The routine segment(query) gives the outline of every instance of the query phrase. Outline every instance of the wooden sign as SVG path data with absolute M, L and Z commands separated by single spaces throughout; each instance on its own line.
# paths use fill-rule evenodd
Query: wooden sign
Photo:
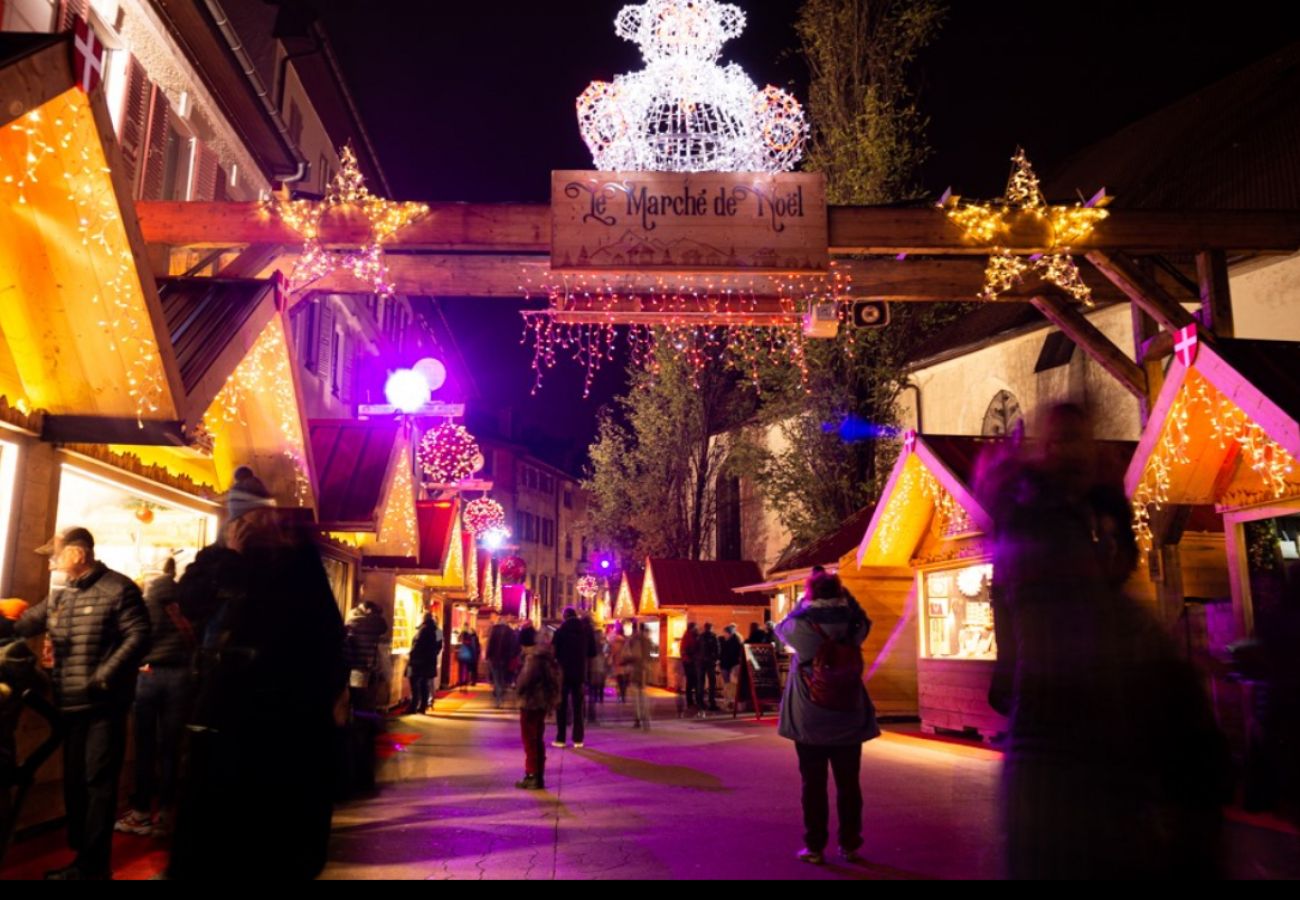
M 747 697 L 757 718 L 761 720 L 765 704 L 778 709 L 782 699 L 782 690 L 775 646 L 768 644 L 744 645 L 745 663 L 741 670 L 733 716 L 737 715 L 743 698 Z
M 619 271 L 688 274 L 733 273 L 821 274 L 829 269 L 828 224 L 824 177 L 819 174 L 712 173 L 624 173 L 581 171 L 552 172 L 552 269 L 557 272 Z

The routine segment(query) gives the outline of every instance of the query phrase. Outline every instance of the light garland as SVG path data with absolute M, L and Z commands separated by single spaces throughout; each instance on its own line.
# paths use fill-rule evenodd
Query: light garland
M 718 66 L 723 43 L 743 32 L 746 17 L 738 7 L 709 0 L 650 0 L 642 5 L 624 7 L 615 20 L 616 34 L 639 45 L 646 63 L 644 70 L 618 76 L 611 82 L 594 81 L 576 101 L 580 129 L 599 170 L 680 172 L 693 171 L 782 172 L 792 170 L 801 158 L 809 130 L 801 107 L 789 93 L 769 85 L 760 91 L 738 65 Z
M 427 204 L 390 201 L 373 195 L 366 186 L 354 152 L 349 144 L 340 153 L 341 167 L 328 186 L 323 200 L 292 200 L 277 196 L 265 202 L 266 210 L 277 216 L 304 240 L 302 250 L 289 279 L 289 292 L 297 293 L 340 269 L 347 271 L 369 286 L 372 293 L 386 297 L 394 293 L 395 287 L 390 279 L 382 246 L 403 228 L 428 212 Z M 360 211 L 369 225 L 369 237 L 359 251 L 343 252 L 327 249 L 321 242 L 322 221 L 332 212 Z
M 73 209 L 79 241 L 89 254 L 97 282 L 107 289 L 105 295 L 94 294 L 89 300 L 101 310 L 97 324 L 105 336 L 107 348 L 123 359 L 127 393 L 141 428 L 146 417 L 160 412 L 166 393 L 166 383 L 150 317 L 144 305 L 135 262 L 128 246 L 114 248 L 114 229 L 122 227 L 119 202 L 83 92 L 72 91 L 10 124 L 9 130 L 21 136 L 25 149 L 18 152 L 22 160 L 11 171 L 0 154 L 0 184 L 14 195 L 5 202 L 22 210 L 21 215 L 41 215 L 49 210 L 29 211 L 29 189 L 43 181 L 60 184 Z
M 974 524 L 966 510 L 956 499 L 925 466 L 918 457 L 916 466 L 907 463 L 893 496 L 905 498 L 910 497 L 914 491 L 919 491 L 922 497 L 933 504 L 934 512 L 932 531 L 937 537 L 949 540 L 974 530 Z M 888 554 L 899 537 L 905 510 L 903 503 L 891 499 L 878 528 L 878 540 L 883 553 Z
M 1040 182 L 1023 150 L 1018 150 L 1013 158 L 1014 167 L 1003 199 L 989 203 L 962 202 L 958 197 L 949 198 L 944 205 L 949 219 L 961 229 L 968 243 L 993 247 L 985 275 L 985 285 L 979 296 L 981 300 L 994 301 L 1022 281 L 1026 272 L 1031 272 L 1088 306 L 1093 306 L 1092 291 L 1083 280 L 1070 248 L 1089 236 L 1108 213 L 1105 209 L 1083 205 L 1048 205 L 1042 193 Z M 1008 234 L 1011 219 L 1029 214 L 1042 223 L 1050 233 L 1048 252 L 1021 257 L 997 243 Z
M 1132 502 L 1135 531 L 1143 547 L 1150 550 L 1154 537 L 1151 525 L 1153 515 L 1171 502 L 1173 476 L 1192 462 L 1188 452 L 1191 442 L 1190 422 L 1195 418 L 1209 421 L 1213 439 L 1222 451 L 1237 446 L 1243 460 L 1263 480 L 1266 491 L 1274 500 L 1300 492 L 1300 485 L 1290 478 L 1296 471 L 1296 459 L 1275 441 L 1237 405 L 1210 385 L 1204 377 L 1194 370 L 1188 372 L 1183 387 L 1168 414 L 1157 445 L 1146 464 L 1142 480 L 1134 493 Z
M 488 497 L 481 497 L 466 504 L 463 513 L 463 519 L 466 529 L 473 535 L 480 536 L 494 530 L 505 530 L 506 522 L 506 512 L 500 503 Z
M 414 557 L 419 556 L 419 528 L 416 510 L 416 497 L 410 449 L 405 445 L 401 452 L 379 528 L 377 543 L 395 548 L 395 555 Z
M 474 438 L 463 426 L 450 422 L 445 422 L 426 432 L 421 438 L 417 452 L 417 462 L 427 482 L 440 485 L 452 485 L 467 479 L 483 466 L 483 457 Z
M 541 388 L 545 373 L 564 359 L 571 359 L 585 370 L 584 398 L 604 364 L 616 359 L 619 337 L 625 337 L 633 365 L 658 375 L 660 348 L 667 348 L 674 357 L 685 361 L 696 376 L 712 363 L 721 363 L 747 376 L 758 388 L 764 362 L 778 355 L 799 371 L 802 383 L 807 383 L 806 337 L 802 327 L 801 315 L 815 303 L 836 302 L 843 326 L 847 321 L 853 278 L 834 264 L 829 274 L 791 276 L 762 282 L 763 291 L 777 290 L 776 298 L 759 296 L 759 283 L 745 276 L 680 276 L 659 278 L 652 288 L 635 295 L 612 287 L 600 276 L 577 276 L 558 284 L 520 285 L 528 300 L 540 294 L 549 302 L 546 310 L 524 312 L 523 343 L 533 344 L 534 394 Z M 858 340 L 854 329 L 844 329 L 850 345 Z M 645 316 L 646 324 L 628 324 L 636 315 Z M 632 302 L 640 311 L 630 316 L 626 307 Z
M 598 596 L 600 591 L 600 585 L 598 579 L 592 575 L 584 575 L 577 580 L 576 586 L 576 590 L 579 596 L 589 600 Z
M 310 483 L 299 411 L 300 406 L 290 365 L 288 349 L 281 323 L 276 319 L 262 333 L 253 347 L 232 373 L 204 416 L 203 426 L 210 433 L 216 433 L 221 424 L 238 424 L 246 427 L 245 406 L 255 398 L 265 406 L 270 405 L 269 413 L 281 437 L 284 456 L 291 465 L 295 478 L 295 502 L 300 506 L 306 506 L 310 498 Z

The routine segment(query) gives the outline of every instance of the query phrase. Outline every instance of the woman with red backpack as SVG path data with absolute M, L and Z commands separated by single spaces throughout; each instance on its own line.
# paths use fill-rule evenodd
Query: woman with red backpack
M 861 863 L 862 801 L 860 778 L 862 744 L 880 735 L 873 706 L 864 685 L 861 649 L 871 627 L 870 620 L 837 578 L 818 567 L 809 577 L 804 600 L 776 629 L 778 636 L 795 654 L 781 707 L 778 734 L 796 743 L 800 766 L 806 847 L 797 856 L 812 865 L 824 865 L 829 832 L 828 767 L 836 783 L 840 852 L 846 862 Z

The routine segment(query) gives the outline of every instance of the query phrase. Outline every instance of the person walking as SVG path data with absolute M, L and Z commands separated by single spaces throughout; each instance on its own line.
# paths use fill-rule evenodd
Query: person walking
M 638 625 L 634 623 L 632 636 L 628 638 L 622 653 L 622 666 L 633 703 L 634 719 L 633 727 L 646 730 L 650 728 L 650 711 L 646 692 L 651 654 L 648 626 L 644 624 Z
M 544 735 L 546 718 L 559 702 L 562 682 L 562 675 L 551 645 L 539 641 L 537 631 L 527 622 L 521 629 L 518 638 L 522 653 L 522 666 L 516 682 L 516 690 L 520 711 L 521 736 L 525 752 L 525 776 L 515 787 L 525 790 L 544 790 L 546 753 Z
M 742 663 L 744 650 L 735 624 L 728 624 L 724 630 L 724 636 L 720 641 L 719 661 L 722 677 L 725 708 L 734 708 L 738 683 L 737 670 Z
M 620 704 L 626 704 L 628 688 L 628 678 L 622 662 L 625 648 L 627 641 L 626 626 L 620 621 L 610 642 L 608 656 L 610 667 L 614 670 L 618 695 Z
M 457 683 L 463 692 L 467 692 L 470 686 L 470 670 L 473 663 L 474 656 L 472 632 L 466 627 L 458 636 L 458 643 L 456 656 L 458 671 Z
M 498 709 L 503 708 L 509 690 L 510 682 L 520 651 L 517 634 L 505 621 L 499 621 L 490 631 L 487 650 L 490 677 L 492 682 L 494 706 Z
M 699 672 L 696 683 L 702 716 L 705 710 L 716 712 L 720 710 L 717 704 L 717 669 L 720 656 L 720 643 L 711 623 L 706 622 L 699 638 L 697 664 Z M 707 693 L 704 692 L 707 683 Z
M 168 556 L 161 574 L 149 583 L 144 599 L 151 623 L 151 646 L 140 672 L 133 712 L 135 759 L 135 781 L 128 812 L 116 823 L 115 830 L 132 835 L 162 837 L 169 835 L 175 814 L 177 770 L 180 760 L 181 739 L 192 700 L 192 666 L 197 640 L 192 624 L 181 615 L 177 599 L 176 560 Z M 156 818 L 153 811 L 154 800 L 159 803 Z
M 588 675 L 588 722 L 596 725 L 598 721 L 598 707 L 603 706 L 605 689 L 609 666 L 608 660 L 609 644 L 603 631 L 592 628 L 597 648 L 596 655 L 589 660 Z
M 471 653 L 469 673 L 469 681 L 471 687 L 476 687 L 479 680 L 479 670 L 483 655 L 483 650 L 480 639 L 476 631 L 472 628 L 468 630 Z
M 411 683 L 412 699 L 410 714 L 431 714 L 434 701 L 433 683 L 437 677 L 443 642 L 441 632 L 431 612 L 426 611 L 423 620 L 414 637 L 408 662 L 408 672 Z
M 814 865 L 823 865 L 829 836 L 828 767 L 833 774 L 836 787 L 839 848 L 846 863 L 861 863 L 863 801 L 860 782 L 862 745 L 880 735 L 873 706 L 864 685 L 861 649 L 872 624 L 855 600 L 844 590 L 838 578 L 821 570 L 810 575 L 802 602 L 775 630 L 795 655 L 780 709 L 778 735 L 795 742 L 802 783 L 805 846 L 797 858 Z
M 343 623 L 317 546 L 308 530 L 278 515 L 267 489 L 249 470 L 243 468 L 228 496 L 229 517 L 218 544 L 202 550 L 177 585 L 181 611 L 201 635 L 195 708 L 187 729 L 188 750 L 182 774 L 176 829 L 167 874 L 172 880 L 233 881 L 249 885 L 260 881 L 314 879 L 324 867 L 331 825 L 335 755 L 349 681 Z M 292 746 L 281 746 L 280 736 L 292 736 Z
M 63 530 L 37 552 L 50 556 L 52 589 L 46 600 L 23 612 L 12 631 L 24 639 L 47 633 L 54 652 L 53 680 L 55 700 L 65 719 L 63 784 L 69 846 L 77 855 L 70 866 L 47 873 L 47 881 L 108 880 L 112 877 L 111 852 L 120 776 L 125 757 L 128 713 L 134 697 L 139 668 L 149 648 L 150 632 L 149 616 L 139 588 L 126 576 L 111 570 L 95 558 L 95 541 L 86 528 L 74 527 Z
M 680 643 L 680 656 L 684 685 L 686 711 L 698 711 L 702 706 L 700 701 L 699 664 L 699 634 L 696 622 L 689 623 Z
M 574 748 L 584 748 L 585 729 L 583 701 L 589 662 L 597 653 L 595 637 L 589 622 L 578 617 L 577 610 L 569 606 L 563 613 L 564 620 L 554 637 L 554 651 L 563 675 L 561 698 L 557 715 L 557 736 L 552 746 L 562 750 L 566 745 L 566 736 L 571 715 L 572 717 Z

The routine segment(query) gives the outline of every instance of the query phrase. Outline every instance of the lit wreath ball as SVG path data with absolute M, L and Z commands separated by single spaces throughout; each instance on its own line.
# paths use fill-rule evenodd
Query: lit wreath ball
M 577 580 L 576 589 L 579 595 L 585 598 L 595 598 L 599 593 L 599 582 L 594 576 L 586 575 Z
M 496 528 L 504 528 L 506 523 L 506 513 L 501 504 L 491 498 L 483 497 L 469 502 L 465 507 L 463 517 L 465 526 L 472 534 L 480 535 Z
M 500 577 L 505 584 L 518 584 L 523 582 L 527 574 L 527 565 L 525 560 L 516 556 L 512 556 L 503 560 L 499 569 Z
M 455 484 L 468 478 L 482 467 L 483 457 L 473 436 L 462 426 L 452 423 L 444 423 L 425 433 L 420 442 L 417 454 L 418 464 L 427 481 L 436 484 Z

